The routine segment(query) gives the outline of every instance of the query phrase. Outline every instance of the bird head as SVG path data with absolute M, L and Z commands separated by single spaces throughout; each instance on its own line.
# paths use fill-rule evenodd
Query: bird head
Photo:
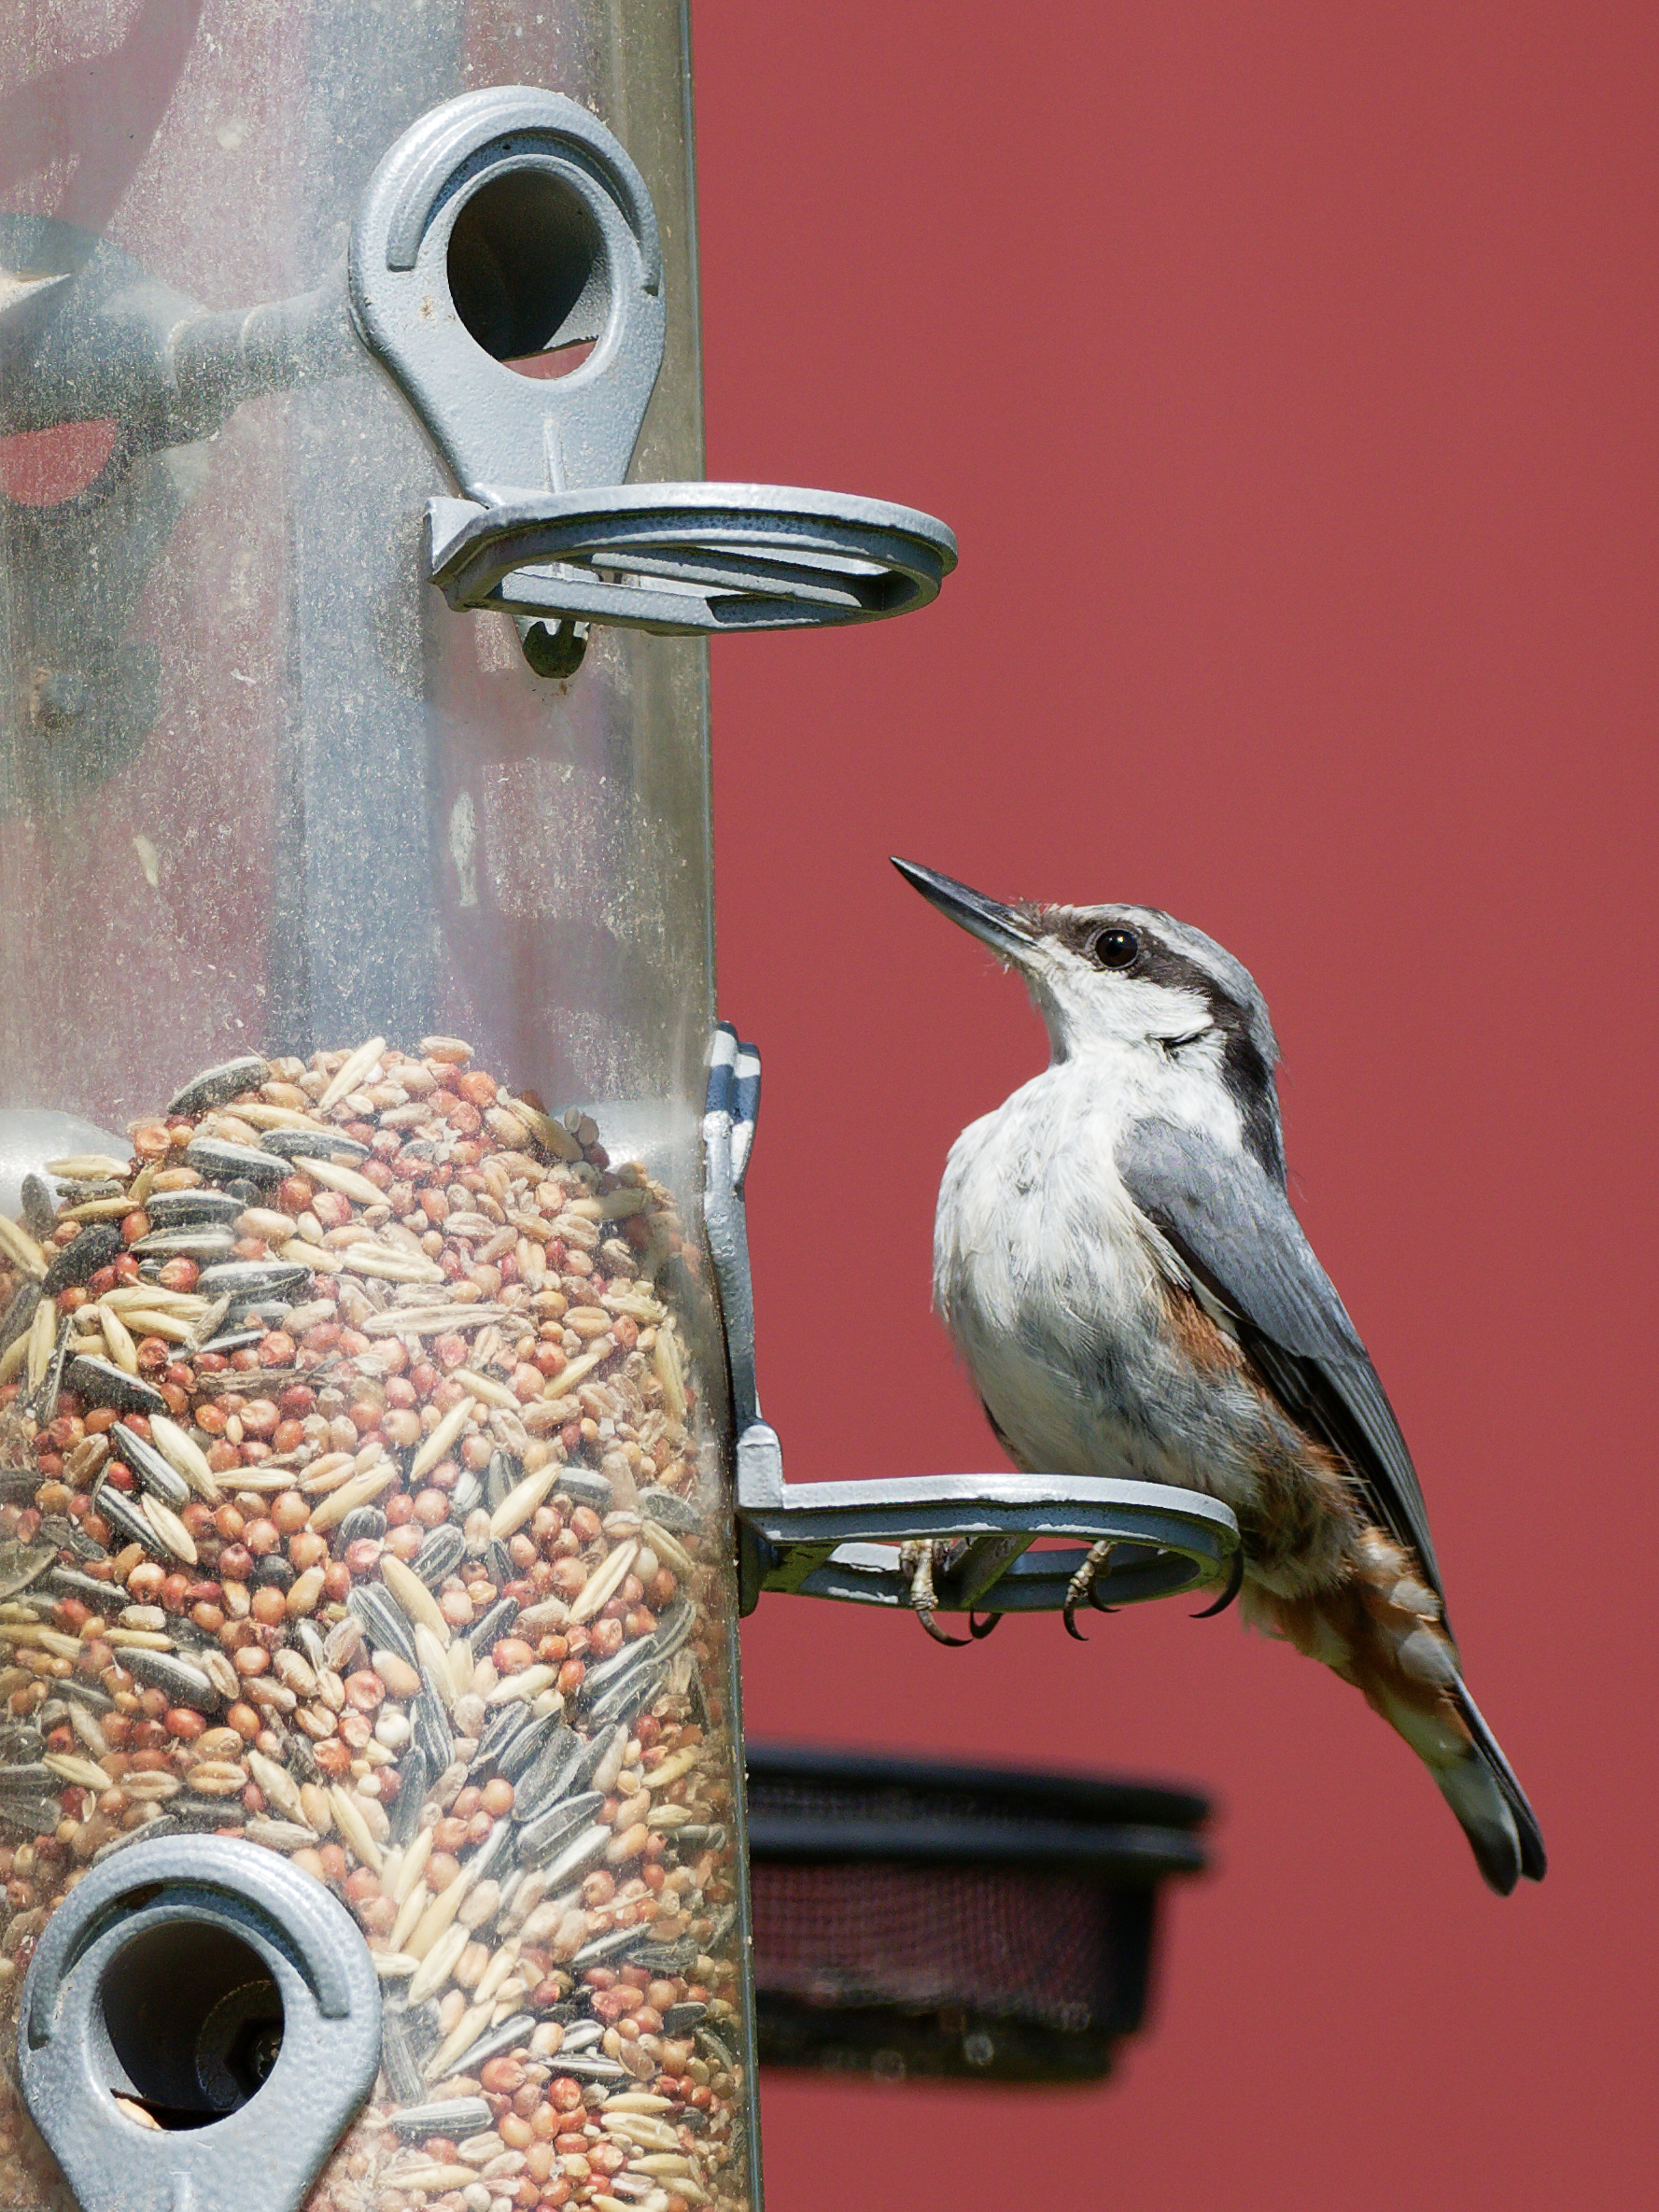
M 1273 1076 L 1279 1055 L 1265 1000 L 1246 968 L 1209 937 L 1159 910 L 1121 904 L 1081 906 L 1000 903 L 933 870 L 895 858 L 893 865 L 922 896 L 1020 972 L 1047 1030 L 1056 1062 L 1104 1055 L 1143 1060 L 1153 1096 L 1168 1088 L 1154 1072 L 1175 1068 L 1225 1088 L 1238 1108 L 1247 1145 L 1282 1174 L 1282 1158 Z

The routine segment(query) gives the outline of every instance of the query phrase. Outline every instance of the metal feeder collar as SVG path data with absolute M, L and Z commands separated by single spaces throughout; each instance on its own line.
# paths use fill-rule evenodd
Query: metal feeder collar
M 455 611 L 500 610 L 519 617 L 527 657 L 541 673 L 571 673 L 591 622 L 681 635 L 870 621 L 928 603 L 957 560 L 954 535 L 933 517 L 886 502 L 823 492 L 740 484 L 624 484 L 664 351 L 664 278 L 654 213 L 642 177 L 614 136 L 574 101 L 535 87 L 495 87 L 451 101 L 423 116 L 391 148 L 369 183 L 352 232 L 350 309 L 363 343 L 399 387 L 465 496 L 429 503 L 429 571 Z M 527 379 L 505 365 L 508 358 L 583 343 L 594 348 L 583 365 L 556 381 Z
M 367 347 L 409 405 L 463 496 L 429 502 L 428 573 L 454 609 L 514 614 L 527 663 L 544 677 L 572 676 L 593 623 L 680 636 L 873 621 L 928 604 L 957 562 L 956 539 L 943 522 L 901 505 L 843 494 L 749 484 L 624 483 L 663 359 L 667 303 L 655 215 L 644 179 L 615 136 L 575 101 L 539 87 L 492 87 L 436 106 L 395 142 L 370 180 L 351 232 L 348 271 L 293 299 L 214 313 L 143 273 L 105 242 L 41 218 L 0 218 L 9 260 L 68 259 L 77 272 L 21 285 L 0 311 L 0 371 L 17 366 L 0 401 L 0 433 L 49 429 L 106 408 L 120 416 L 126 458 L 205 438 L 250 398 L 347 373 Z M 159 513 L 133 535 L 109 627 L 112 645 L 176 514 Z M 507 361 L 579 344 L 594 349 L 571 373 L 552 380 L 520 375 Z M 86 712 L 80 693 L 63 711 L 72 720 Z
M 18 2074 L 29 2108 L 83 2206 L 131 2206 L 134 2212 L 199 2212 L 232 2203 L 245 2212 L 288 2212 L 302 2199 L 342 2131 L 371 2089 L 380 2062 L 380 1994 L 373 1964 L 349 1912 L 319 1884 L 279 1854 L 247 1842 L 176 1836 L 134 1843 L 91 1871 L 53 1915 L 29 1965 L 20 2013 Z M 177 2123 L 166 2128 L 137 2127 L 119 2102 L 171 2110 Z

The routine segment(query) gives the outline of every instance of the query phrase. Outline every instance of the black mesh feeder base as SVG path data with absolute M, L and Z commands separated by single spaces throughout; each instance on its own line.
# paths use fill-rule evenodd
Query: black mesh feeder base
M 1162 1882 L 1205 1869 L 1207 1801 L 1193 1792 L 1132 1782 L 929 1763 L 750 1743 L 747 1751 L 759 2060 L 764 2064 L 871 2075 L 1035 2083 L 1097 2082 L 1109 2073 L 1118 2043 L 1144 2023 Z

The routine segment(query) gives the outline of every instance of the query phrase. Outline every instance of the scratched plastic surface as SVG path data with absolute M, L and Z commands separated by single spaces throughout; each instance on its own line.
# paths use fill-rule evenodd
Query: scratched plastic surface
M 379 1961 L 388 2029 L 376 2094 L 307 2201 L 320 2212 L 624 2204 L 656 2212 L 751 2201 L 726 1443 L 696 1215 L 696 1130 L 712 1002 L 704 654 L 696 642 L 598 632 L 570 681 L 533 676 L 506 617 L 451 615 L 419 574 L 424 501 L 447 486 L 421 434 L 358 351 L 333 303 L 352 207 L 385 147 L 436 101 L 490 82 L 541 82 L 585 102 L 616 132 L 650 182 L 667 254 L 669 344 L 633 473 L 701 472 L 685 84 L 679 7 L 341 0 L 63 5 L 0 21 L 0 1120 L 48 1108 L 107 1134 L 7 1205 L 0 1233 L 0 2046 L 40 1926 L 77 1873 L 140 1833 L 242 1833 L 296 1858 L 348 1903 Z M 0 2122 L 0 2203 L 55 2205 L 63 2192 L 13 2100 Z M 287 303 L 280 365 L 255 325 L 227 363 L 220 321 L 265 303 Z

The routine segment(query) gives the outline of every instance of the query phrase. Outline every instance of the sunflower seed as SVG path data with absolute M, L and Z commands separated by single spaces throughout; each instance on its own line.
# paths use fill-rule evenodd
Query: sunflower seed
M 114 1699 L 96 1684 L 88 1683 L 73 1675 L 58 1680 L 55 1686 L 61 1695 L 95 1713 L 110 1712 L 114 1707 Z M 107 1593 L 108 1585 L 104 1586 Z
M 381 2013 L 382 2062 L 389 2089 L 405 2109 L 418 2109 L 414 2101 L 419 2099 L 424 2088 L 423 2061 L 439 2041 L 436 2005 L 414 2008 L 384 2006 Z
M 346 1599 L 347 1609 L 362 1622 L 371 1644 L 387 1648 L 413 1667 L 418 1663 L 411 1624 L 384 1589 L 374 1585 L 359 1585 L 353 1587 Z
M 626 1728 L 616 1727 L 609 1730 L 597 1730 L 583 1746 L 569 1787 L 585 1791 L 590 1785 L 607 1792 L 623 1764 L 628 1735 Z
M 35 1792 L 55 1790 L 62 1786 L 62 1779 L 42 1763 L 36 1761 L 0 1769 L 0 1797 L 29 1795 Z
M 205 1267 L 227 1257 L 233 1250 L 234 1239 L 228 1228 L 204 1221 L 195 1225 L 174 1225 L 157 1230 L 139 1240 L 131 1249 L 142 1259 L 163 1261 L 174 1258 L 188 1258 Z
M 167 1402 L 161 1392 L 138 1377 L 131 1376 L 102 1357 L 81 1355 L 70 1361 L 65 1380 L 68 1388 L 85 1402 L 123 1412 L 168 1413 Z
M 482 1657 L 508 1632 L 519 1611 L 518 1600 L 504 1597 L 493 1603 L 465 1635 L 475 1656 Z
M 99 1607 L 111 1603 L 111 1585 L 62 1565 L 56 1565 L 45 1577 L 44 1587 L 55 1595 L 69 1596 L 90 1600 Z
M 231 1224 L 236 1220 L 244 1209 L 235 1196 L 205 1186 L 155 1194 L 147 1201 L 144 1209 L 154 1226 L 172 1230 L 190 1222 Z
M 94 1508 L 126 1542 L 137 1543 L 152 1555 L 161 1554 L 165 1548 L 156 1529 L 126 1494 L 106 1484 L 101 1484 L 92 1493 Z
M 31 1173 L 23 1177 L 21 1194 L 24 1229 L 38 1242 L 43 1244 L 53 1235 L 57 1221 L 56 1205 L 50 1190 L 40 1176 Z
M 56 1545 L 31 1546 L 12 1538 L 0 1543 L 0 1602 L 15 1599 L 40 1580 L 52 1566 L 56 1556 Z M 107 1596 L 106 1585 L 99 1585 L 102 1594 Z
M 710 1850 L 720 1852 L 724 1850 L 727 1839 L 727 1831 L 721 1824 L 686 1824 L 670 1832 L 668 1839 L 682 1853 Z
M 385 1537 L 387 1525 L 386 1514 L 374 1506 L 360 1506 L 348 1513 L 340 1523 L 338 1534 L 343 1546 L 360 1540 L 377 1541 Z
M 485 1482 L 485 1500 L 492 1514 L 500 1506 L 520 1477 L 520 1471 L 507 1454 L 498 1449 L 492 1454 L 487 1466 Z
M 636 1670 L 613 1685 L 586 1708 L 590 1725 L 598 1727 L 613 1722 L 628 1726 L 649 1708 L 662 1690 L 668 1672 L 668 1662 L 664 1662 Z
M 349 1136 L 343 1131 L 322 1131 L 288 1128 L 264 1132 L 261 1140 L 264 1147 L 288 1161 L 319 1158 L 359 1162 L 371 1156 L 369 1147 Z
M 415 1575 L 431 1589 L 435 1590 L 459 1564 L 465 1555 L 466 1545 L 461 1529 L 450 1521 L 433 1529 L 424 1541 L 415 1557 L 410 1563 Z
M 109 1223 L 92 1223 L 82 1229 L 70 1244 L 59 1248 L 48 1266 L 40 1287 L 43 1296 L 53 1297 L 68 1288 L 83 1285 L 98 1271 L 111 1264 L 124 1247 L 120 1229 Z
M 214 1832 L 226 1827 L 232 1810 L 226 1799 L 210 1796 L 194 1796 L 180 1795 L 167 1800 L 167 1815 L 170 1821 L 188 1830 Z
M 529 1778 L 546 1764 L 549 1775 L 555 1775 L 554 1755 L 565 1742 L 579 1755 L 581 1743 L 555 1712 L 534 1716 L 529 1706 L 516 1702 L 500 1710 L 526 1714 L 528 1723 L 494 1759 L 495 1771 L 516 1787 L 529 1790 L 531 1798 L 524 1817 L 548 1808 L 563 1791 L 563 1782 L 538 1791 Z M 573 1760 L 565 1760 L 573 1771 Z
M 391 1841 L 395 1848 L 405 1849 L 415 1837 L 419 1822 L 419 1816 L 429 1784 L 432 1770 L 421 1748 L 412 1742 L 401 1759 L 400 1787 L 390 1813 Z
M 56 1336 L 39 1386 L 28 1399 L 17 1402 L 42 1422 L 49 1420 L 55 1411 L 75 1337 L 73 1317 L 65 1318 Z M 49 1316 L 55 1309 L 49 1302 L 44 1303 L 40 1311 Z
M 202 1296 L 212 1298 L 228 1295 L 234 1301 L 246 1302 L 304 1287 L 310 1278 L 310 1269 L 299 1264 L 256 1261 L 229 1261 L 208 1267 L 199 1278 L 198 1289 Z
M 654 1647 L 654 1640 L 646 1637 L 630 1645 L 626 1644 L 612 1657 L 590 1670 L 581 1686 L 577 1698 L 583 1707 L 591 1709 L 598 1705 L 609 1694 L 641 1670 L 657 1662 L 661 1656 Z
M 517 2046 L 526 2045 L 538 2022 L 532 2015 L 520 2012 L 492 2028 L 459 2055 L 447 2070 L 453 2075 L 474 2075 L 489 2059 L 505 2054 Z M 492 2135 L 492 2147 L 498 2139 Z
M 144 1487 L 176 1509 L 189 1503 L 191 1494 L 191 1486 L 154 1445 L 140 1437 L 124 1423 L 116 1422 L 113 1431 L 121 1458 L 137 1476 Z
M 552 1715 L 554 1725 L 541 1747 L 521 1776 L 508 1773 L 506 1778 L 515 1783 L 515 1807 L 523 1806 L 523 1818 L 528 1818 L 558 1802 L 576 1784 L 585 1748 L 581 1738 Z M 510 1756 L 515 1755 L 520 1746 L 514 1745 Z
M 211 1109 L 223 1106 L 243 1092 L 255 1089 L 267 1079 L 268 1065 L 262 1057 L 246 1056 L 202 1072 L 183 1087 L 169 1103 L 167 1115 L 194 1119 Z
M 39 1282 L 31 1278 L 23 1281 L 19 1285 L 7 1308 L 4 1319 L 0 1321 L 0 1351 L 8 1346 L 31 1326 L 42 1294 Z
M 285 1175 L 286 1162 L 278 1153 L 261 1148 L 256 1148 L 218 1138 L 197 1135 L 184 1150 L 183 1164 L 199 1172 L 210 1181 L 224 1185 L 242 1179 L 260 1188 L 274 1186 Z
M 516 1702 L 501 1707 L 486 1725 L 472 1763 L 476 1771 L 483 1772 L 499 1768 L 499 1759 L 537 1725 L 527 1707 Z
M 581 2080 L 610 2082 L 630 2079 L 627 2070 L 618 2062 L 595 2052 L 569 2050 L 568 2043 L 558 2053 L 555 2062 L 560 2073 Z
M 689 1975 L 701 1948 L 696 1939 L 688 1937 L 668 1940 L 642 1938 L 637 1927 L 628 1930 L 632 1945 L 623 1953 L 627 1963 L 649 1969 L 654 1978 L 670 1979 Z
M 414 1702 L 411 1715 L 414 1726 L 415 1743 L 432 1773 L 441 1773 L 450 1762 L 453 1740 L 443 1704 L 436 1693 L 429 1688 L 424 1688 Z
M 695 1504 L 673 1492 L 655 1486 L 640 1490 L 638 1498 L 638 1511 L 657 1520 L 679 1536 L 695 1533 L 701 1528 L 701 1515 Z
M 390 2114 L 390 2124 L 399 2135 L 415 2141 L 436 2135 L 457 2140 L 494 2126 L 490 2106 L 480 2097 L 464 2097 L 405 2106 Z
M 63 1816 L 62 1807 L 56 1796 L 15 1796 L 8 1793 L 0 1796 L 0 1828 L 7 1828 L 43 1837 L 54 1834 Z
M 547 1867 L 549 1887 L 574 1881 L 600 1860 L 612 1839 L 612 1829 L 602 1824 L 578 1833 Z
M 262 1326 L 249 1330 L 243 1330 L 212 1338 L 199 1346 L 199 1351 L 210 1355 L 227 1357 L 235 1351 L 255 1347 L 262 1342 L 267 1331 Z
M 609 1478 L 594 1471 L 569 1465 L 560 1469 L 557 1491 L 568 1496 L 575 1504 L 587 1504 L 601 1512 L 609 1510 L 612 1502 L 612 1490 Z
M 140 1839 L 152 1840 L 180 1831 L 170 1819 L 152 1807 L 145 1809 L 150 1816 L 132 1828 L 117 1835 L 94 1853 L 91 1864 L 96 1867 L 122 1849 Z
M 163 1693 L 172 1705 L 182 1706 L 212 1716 L 222 1710 L 225 1700 L 204 1672 L 176 1655 L 129 1646 L 121 1652 L 121 1664 L 140 1682 Z
M 570 1961 L 571 1970 L 579 1972 L 614 1957 L 625 1955 L 640 1941 L 639 1928 L 630 1925 L 609 1930 L 591 1939 L 579 1948 Z
M 534 1867 L 541 1866 L 556 1857 L 572 1836 L 595 1816 L 604 1800 L 598 1792 L 589 1792 L 556 1805 L 525 1823 L 517 1831 L 521 1863 Z

